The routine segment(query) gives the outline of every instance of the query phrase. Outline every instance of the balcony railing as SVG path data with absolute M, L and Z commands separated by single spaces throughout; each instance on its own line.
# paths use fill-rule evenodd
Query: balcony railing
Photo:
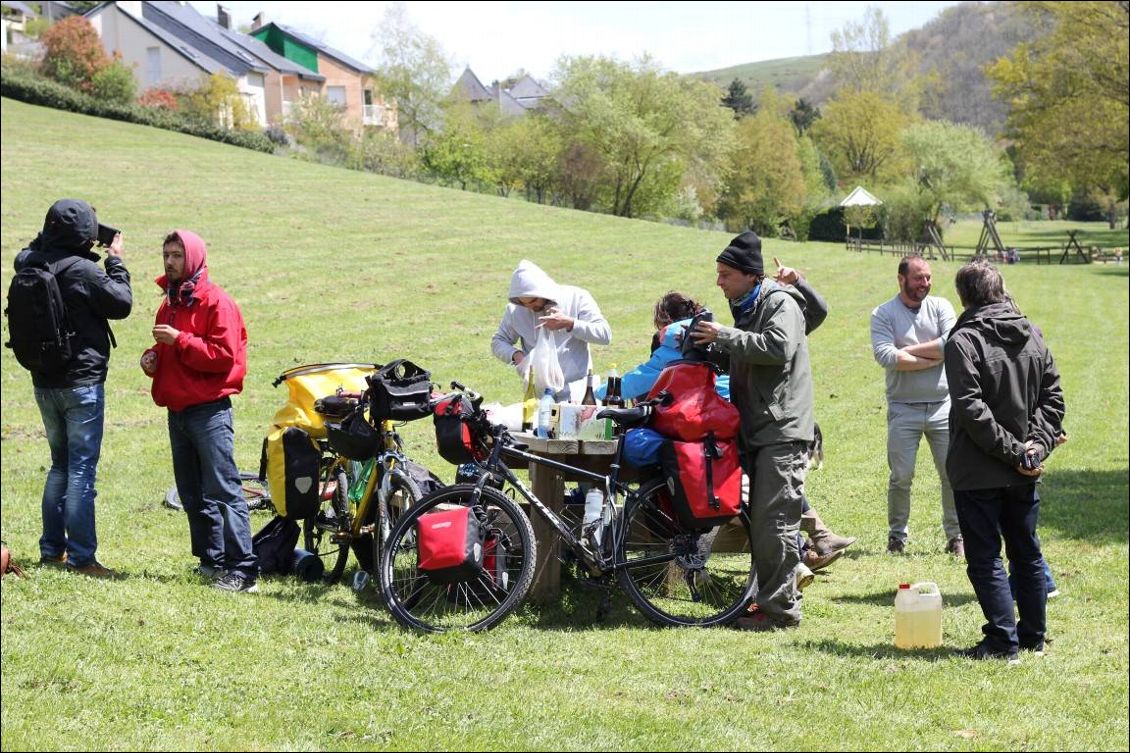
M 363 125 L 382 125 L 384 121 L 386 108 L 379 105 L 363 105 Z

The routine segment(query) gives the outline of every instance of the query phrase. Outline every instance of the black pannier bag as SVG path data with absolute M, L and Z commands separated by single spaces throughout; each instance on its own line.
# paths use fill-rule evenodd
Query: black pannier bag
M 717 441 L 711 433 L 705 440 L 694 442 L 669 441 L 660 448 L 660 458 L 674 517 L 687 532 L 705 531 L 725 523 L 738 514 L 741 501 L 741 472 L 737 441 Z
M 486 460 L 488 453 L 476 440 L 468 421 L 473 414 L 474 409 L 469 399 L 460 395 L 446 398 L 435 405 L 434 421 L 438 452 L 445 460 L 456 465 Z
M 363 402 L 338 423 L 327 421 L 326 426 L 327 438 L 332 449 L 339 454 L 356 461 L 363 461 L 375 457 L 382 448 L 381 432 L 372 426 L 365 414 L 366 407 Z
M 453 509 L 421 515 L 417 521 L 417 537 L 418 569 L 426 574 L 431 582 L 441 584 L 464 582 L 476 580 L 483 570 L 486 531 L 473 508 L 460 506 Z
M 385 420 L 410 421 L 426 417 L 430 413 L 429 405 L 431 394 L 430 373 L 408 360 L 398 359 L 383 366 L 372 376 L 368 378 L 372 400 L 372 418 L 374 422 Z

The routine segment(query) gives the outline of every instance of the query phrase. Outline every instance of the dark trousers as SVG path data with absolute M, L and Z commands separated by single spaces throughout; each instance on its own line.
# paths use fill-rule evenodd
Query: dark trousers
M 1033 646 L 1044 640 L 1046 625 L 1046 583 L 1039 540 L 1036 534 L 1039 508 L 1039 496 L 1034 483 L 1019 486 L 974 490 L 955 490 L 955 501 L 965 546 L 967 573 L 987 622 L 982 629 L 990 645 L 997 650 L 1015 649 L 1019 646 Z M 1015 617 L 1013 597 L 1001 556 L 1002 537 L 1015 581 L 1015 608 L 1019 613 L 1019 622 Z

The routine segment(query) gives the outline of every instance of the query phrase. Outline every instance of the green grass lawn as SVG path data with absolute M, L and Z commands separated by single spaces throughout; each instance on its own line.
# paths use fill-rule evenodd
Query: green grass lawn
M 1005 268 L 1007 284 L 1025 312 L 1042 327 L 1062 373 L 1071 442 L 1052 456 L 1043 486 L 1041 537 L 1063 594 L 1049 605 L 1050 654 L 1015 667 L 956 659 L 950 650 L 976 643 L 982 618 L 962 565 L 943 553 L 937 481 L 926 449 L 920 455 L 908 556 L 886 557 L 884 378 L 869 349 L 868 313 L 897 292 L 893 258 L 846 253 L 839 244 L 767 242 L 767 254 L 802 269 L 829 301 L 832 315 L 810 339 L 819 419 L 826 439 L 827 465 L 809 478 L 808 494 L 831 527 L 861 540 L 806 591 L 803 626 L 780 635 L 655 629 L 615 594 L 613 615 L 595 623 L 596 596 L 567 584 L 559 606 L 525 608 L 488 635 L 417 636 L 397 629 L 373 593 L 266 578 L 257 597 L 220 593 L 193 579 L 185 517 L 160 504 L 172 476 L 164 413 L 153 405 L 136 359 L 150 342 L 161 238 L 172 228 L 188 227 L 209 242 L 211 275 L 242 304 L 250 336 L 249 377 L 236 405 L 237 459 L 246 468 L 257 464 L 261 438 L 284 397 L 270 379 L 293 364 L 408 357 L 431 370 L 437 382 L 459 379 L 504 404 L 521 399 L 520 381 L 488 351 L 512 270 L 521 258 L 533 259 L 558 280 L 589 288 L 614 328 L 613 345 L 595 350 L 597 368 L 629 367 L 647 357 L 654 299 L 669 289 L 685 290 L 728 318 L 714 282 L 714 258 L 729 236 L 505 200 L 272 157 L 166 132 L 3 101 L 0 284 L 7 286 L 14 256 L 35 234 L 50 203 L 64 195 L 88 199 L 105 222 L 122 228 L 135 289 L 135 314 L 119 325 L 107 391 L 107 427 L 98 485 L 99 558 L 127 576 L 115 582 L 94 581 L 38 566 L 39 498 L 48 455 L 28 376 L 5 348 L 0 356 L 2 484 L 0 531 L 30 575 L 2 587 L 2 749 L 212 749 L 645 749 L 1126 750 L 1128 743 L 1128 638 L 1128 268 L 1109 265 Z M 945 598 L 945 650 L 906 652 L 893 649 L 894 595 L 899 581 L 936 580 Z M 409 452 L 450 481 L 454 471 L 436 455 L 429 421 L 405 429 Z M 935 292 L 956 302 L 952 281 L 957 264 L 936 262 Z

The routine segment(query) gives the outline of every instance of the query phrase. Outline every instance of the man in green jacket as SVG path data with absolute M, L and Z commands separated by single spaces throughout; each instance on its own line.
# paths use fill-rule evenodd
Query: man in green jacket
M 733 328 L 713 322 L 699 322 L 693 336 L 699 344 L 714 342 L 730 355 L 731 399 L 741 414 L 740 446 L 743 468 L 751 480 L 750 505 L 758 588 L 750 614 L 736 621 L 739 629 L 768 630 L 796 627 L 801 620 L 801 596 L 793 576 L 800 559 L 796 535 L 800 524 L 804 480 L 807 467 L 807 446 L 814 434 L 812 379 L 807 345 L 803 295 L 794 288 L 765 279 L 760 238 L 750 230 L 733 239 L 717 258 L 717 284 L 727 299 L 736 322 Z

